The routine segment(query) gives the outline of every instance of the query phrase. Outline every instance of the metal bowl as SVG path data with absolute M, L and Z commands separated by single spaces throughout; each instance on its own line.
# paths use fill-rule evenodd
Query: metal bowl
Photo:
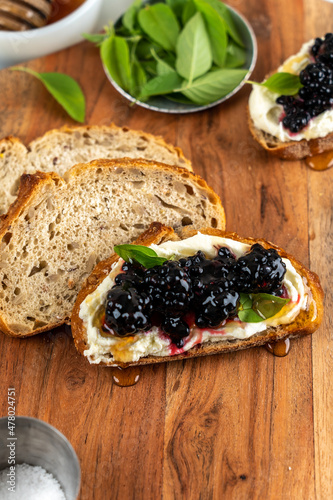
M 43 421 L 30 417 L 15 416 L 14 436 L 10 438 L 8 427 L 8 417 L 0 418 L 0 469 L 8 468 L 8 445 L 12 440 L 15 445 L 15 464 L 25 463 L 36 466 L 41 466 L 55 477 L 62 487 L 67 500 L 76 500 L 78 496 L 80 487 L 80 465 L 74 449 L 64 435 L 55 428 Z
M 171 101 L 161 96 L 151 97 L 145 102 L 139 101 L 121 88 L 113 79 L 104 64 L 103 67 L 107 77 L 115 89 L 128 100 L 140 106 L 151 110 L 165 113 L 178 114 L 192 113 L 205 110 L 213 107 L 225 101 L 238 92 L 249 78 L 254 69 L 257 58 L 257 44 L 255 35 L 253 30 L 246 18 L 237 11 L 229 6 L 227 6 L 244 44 L 246 52 L 246 57 L 245 64 L 239 69 L 248 69 L 247 73 L 239 85 L 233 89 L 230 93 L 214 102 L 205 105 L 185 104 Z M 121 17 L 115 24 L 116 25 L 120 21 Z

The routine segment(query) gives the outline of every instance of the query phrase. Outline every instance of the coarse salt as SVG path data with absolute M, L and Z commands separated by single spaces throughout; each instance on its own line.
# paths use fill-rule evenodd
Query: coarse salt
M 10 470 L 11 469 L 7 468 L 0 471 L 0 496 L 1 500 L 67 500 L 59 483 L 52 474 L 48 472 L 43 468 L 39 466 L 34 466 L 26 464 L 17 464 L 15 467 L 15 481 L 14 491 L 9 489 L 12 486 L 8 483 Z

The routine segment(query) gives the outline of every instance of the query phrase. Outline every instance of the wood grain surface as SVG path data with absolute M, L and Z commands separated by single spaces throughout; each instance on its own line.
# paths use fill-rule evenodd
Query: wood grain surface
M 43 419 L 56 427 L 69 438 L 79 456 L 82 472 L 80 500 L 173 499 L 270 499 L 333 499 L 333 410 L 332 267 L 333 169 L 322 172 L 311 171 L 303 162 L 284 162 L 270 157 L 251 138 L 246 121 L 246 106 L 250 88 L 246 87 L 227 102 L 206 112 L 182 116 L 165 115 L 130 106 L 110 85 L 104 75 L 97 50 L 87 42 L 33 62 L 27 65 L 37 71 L 59 71 L 67 73 L 79 80 L 87 98 L 87 124 L 107 124 L 111 122 L 162 135 L 168 141 L 182 148 L 186 156 L 192 160 L 195 172 L 203 176 L 221 197 L 226 211 L 228 229 L 244 236 L 263 237 L 276 243 L 319 274 L 326 294 L 326 310 L 323 325 L 313 336 L 293 341 L 290 355 L 277 359 L 263 348 L 142 368 L 140 381 L 135 387 L 121 388 L 113 384 L 110 370 L 90 365 L 76 353 L 69 328 L 63 328 L 25 340 L 13 339 L 0 334 L 1 364 L 1 416 L 7 415 L 7 387 L 16 387 L 17 415 L 27 415 Z M 249 19 L 256 33 L 259 47 L 258 60 L 253 79 L 261 79 L 309 39 L 333 30 L 333 4 L 320 0 L 249 0 L 229 2 Z M 15 135 L 27 143 L 51 128 L 73 123 L 39 83 L 27 74 L 2 70 L 0 74 L 0 136 Z

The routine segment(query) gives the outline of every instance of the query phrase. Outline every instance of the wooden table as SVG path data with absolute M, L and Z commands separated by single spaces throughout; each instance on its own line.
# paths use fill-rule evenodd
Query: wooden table
M 28 64 L 36 71 L 63 71 L 78 79 L 87 96 L 87 124 L 107 124 L 111 122 L 162 135 L 170 142 L 181 147 L 193 163 L 195 171 L 204 177 L 221 196 L 227 214 L 227 228 L 245 236 L 264 237 L 283 247 L 320 275 L 326 294 L 326 311 L 323 325 L 314 335 L 293 342 L 290 354 L 284 358 L 273 357 L 263 347 L 231 354 L 143 367 L 139 384 L 124 389 L 113 385 L 110 370 L 90 365 L 76 353 L 68 327 L 21 341 L 1 335 L 1 416 L 7 415 L 7 387 L 16 387 L 17 414 L 37 417 L 54 425 L 70 439 L 81 461 L 82 481 L 80 500 L 139 499 L 328 499 L 333 498 L 333 403 L 332 380 L 333 362 L 331 268 L 333 256 L 332 226 L 333 208 L 333 170 L 319 172 L 310 170 L 303 162 L 285 162 L 269 157 L 251 138 L 246 121 L 246 104 L 250 89 L 246 87 L 229 101 L 206 112 L 184 116 L 165 115 L 129 106 L 111 87 L 103 73 L 97 50 L 87 42 Z M 304 41 L 333 30 L 333 5 L 321 0 L 249 0 L 229 2 L 249 19 L 257 35 L 259 55 L 253 78 L 258 80 L 278 66 L 285 58 L 296 52 Z M 4 70 L 0 74 L 0 129 L 2 137 L 11 134 L 28 142 L 48 130 L 71 122 L 40 84 L 28 75 Z

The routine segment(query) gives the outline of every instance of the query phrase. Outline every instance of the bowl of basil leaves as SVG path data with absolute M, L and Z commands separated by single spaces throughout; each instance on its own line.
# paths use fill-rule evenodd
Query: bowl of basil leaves
M 218 0 L 152 0 L 146 1 L 136 0 L 114 25 L 109 26 L 104 33 L 91 40 L 99 43 L 101 57 L 105 73 L 116 90 L 130 101 L 151 110 L 169 113 L 188 113 L 210 108 L 228 99 L 240 89 L 253 71 L 257 55 L 257 46 L 254 32 L 246 19 L 236 11 Z

